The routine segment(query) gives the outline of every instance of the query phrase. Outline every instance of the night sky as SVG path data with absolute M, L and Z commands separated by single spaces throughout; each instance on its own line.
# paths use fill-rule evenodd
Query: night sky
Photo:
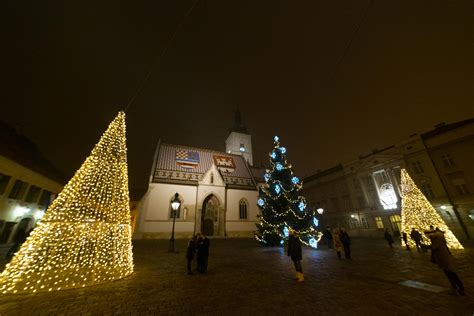
M 413 133 L 427 131 L 440 122 L 448 123 L 472 117 L 474 96 L 473 25 L 471 1 L 219 1 L 199 1 L 161 59 L 157 59 L 193 2 L 189 0 L 151 1 L 28 1 L 6 0 L 0 5 L 2 32 L 1 120 L 21 127 L 23 133 L 37 143 L 46 156 L 69 177 L 77 170 L 109 123 L 135 93 L 151 65 L 156 60 L 150 80 L 127 112 L 130 185 L 134 188 L 146 187 L 156 144 L 159 138 L 167 142 L 223 150 L 236 107 L 241 110 L 244 122 L 252 135 L 255 165 L 266 162 L 274 134 L 279 135 L 296 173 L 302 177 L 404 139 Z

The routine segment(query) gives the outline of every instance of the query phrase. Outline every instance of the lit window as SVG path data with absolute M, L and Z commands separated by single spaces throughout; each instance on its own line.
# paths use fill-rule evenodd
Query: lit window
M 245 147 L 243 143 L 241 143 L 240 146 L 239 150 L 241 151 L 239 152 L 245 152 L 246 151 Z
M 390 221 L 392 228 L 392 229 L 398 236 L 401 229 L 401 219 L 400 215 L 393 215 L 391 216 L 390 217 Z
M 242 219 L 247 219 L 247 204 L 245 200 L 241 199 L 239 203 L 239 218 Z
M 451 154 L 444 154 L 441 156 L 444 166 L 446 167 L 450 167 L 455 165 L 454 161 L 453 160 L 450 155 Z
M 384 229 L 383 220 L 382 222 L 382 217 L 375 217 L 375 219 L 374 217 L 377 229 Z

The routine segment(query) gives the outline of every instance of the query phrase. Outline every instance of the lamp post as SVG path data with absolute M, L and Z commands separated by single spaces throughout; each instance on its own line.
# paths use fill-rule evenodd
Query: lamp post
M 324 227 L 323 216 L 324 209 L 322 208 L 317 208 L 317 213 L 320 215 L 321 221 L 322 222 L 321 227 Z
M 175 197 L 174 198 L 171 202 L 171 206 L 173 211 L 173 219 L 172 232 L 170 241 L 169 246 L 169 252 L 174 252 L 174 231 L 175 227 L 176 213 L 180 206 L 179 194 L 177 193 L 175 193 Z

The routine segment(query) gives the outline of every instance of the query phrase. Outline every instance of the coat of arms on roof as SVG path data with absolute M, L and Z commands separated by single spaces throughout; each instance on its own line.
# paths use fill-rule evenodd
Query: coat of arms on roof
M 176 150 L 176 163 L 181 167 L 187 169 L 193 169 L 199 165 L 199 153 L 197 152 L 186 150 Z
M 213 157 L 216 167 L 222 172 L 231 173 L 235 171 L 235 163 L 232 157 L 227 156 L 213 155 Z

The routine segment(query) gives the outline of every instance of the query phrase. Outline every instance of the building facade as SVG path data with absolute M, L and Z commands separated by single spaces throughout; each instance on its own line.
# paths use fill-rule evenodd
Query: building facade
M 264 173 L 257 168 L 252 167 L 252 149 L 251 136 L 241 122 L 240 113 L 237 112 L 234 125 L 226 141 L 226 152 L 164 143 L 159 143 L 156 151 L 148 189 L 140 202 L 139 207 L 138 225 L 134 235 L 135 239 L 158 238 L 170 238 L 172 230 L 177 238 L 187 238 L 198 232 L 211 236 L 251 237 L 256 229 L 255 225 L 259 212 L 256 202 L 258 196 L 257 187 L 263 179 L 259 175 Z M 181 204 L 176 213 L 171 209 L 171 203 L 176 193 L 178 193 Z
M 381 150 L 376 150 L 355 160 L 347 162 L 317 173 L 304 179 L 303 193 L 315 207 L 321 207 L 325 210 L 323 214 L 323 225 L 347 228 L 353 235 L 368 236 L 381 236 L 385 227 L 399 237 L 401 228 L 401 207 L 400 168 L 405 168 L 426 197 L 433 205 L 456 236 L 461 239 L 466 239 L 474 236 L 474 166 L 472 162 L 474 158 L 474 118 L 456 123 L 438 125 L 432 130 L 420 135 L 416 134 L 398 143 Z
M 46 209 L 57 194 L 62 190 L 64 177 L 46 160 L 38 149 L 33 143 L 20 133 L 3 123 L 0 123 L 0 244 L 9 244 L 15 242 L 20 235 L 32 228 L 40 221 Z

